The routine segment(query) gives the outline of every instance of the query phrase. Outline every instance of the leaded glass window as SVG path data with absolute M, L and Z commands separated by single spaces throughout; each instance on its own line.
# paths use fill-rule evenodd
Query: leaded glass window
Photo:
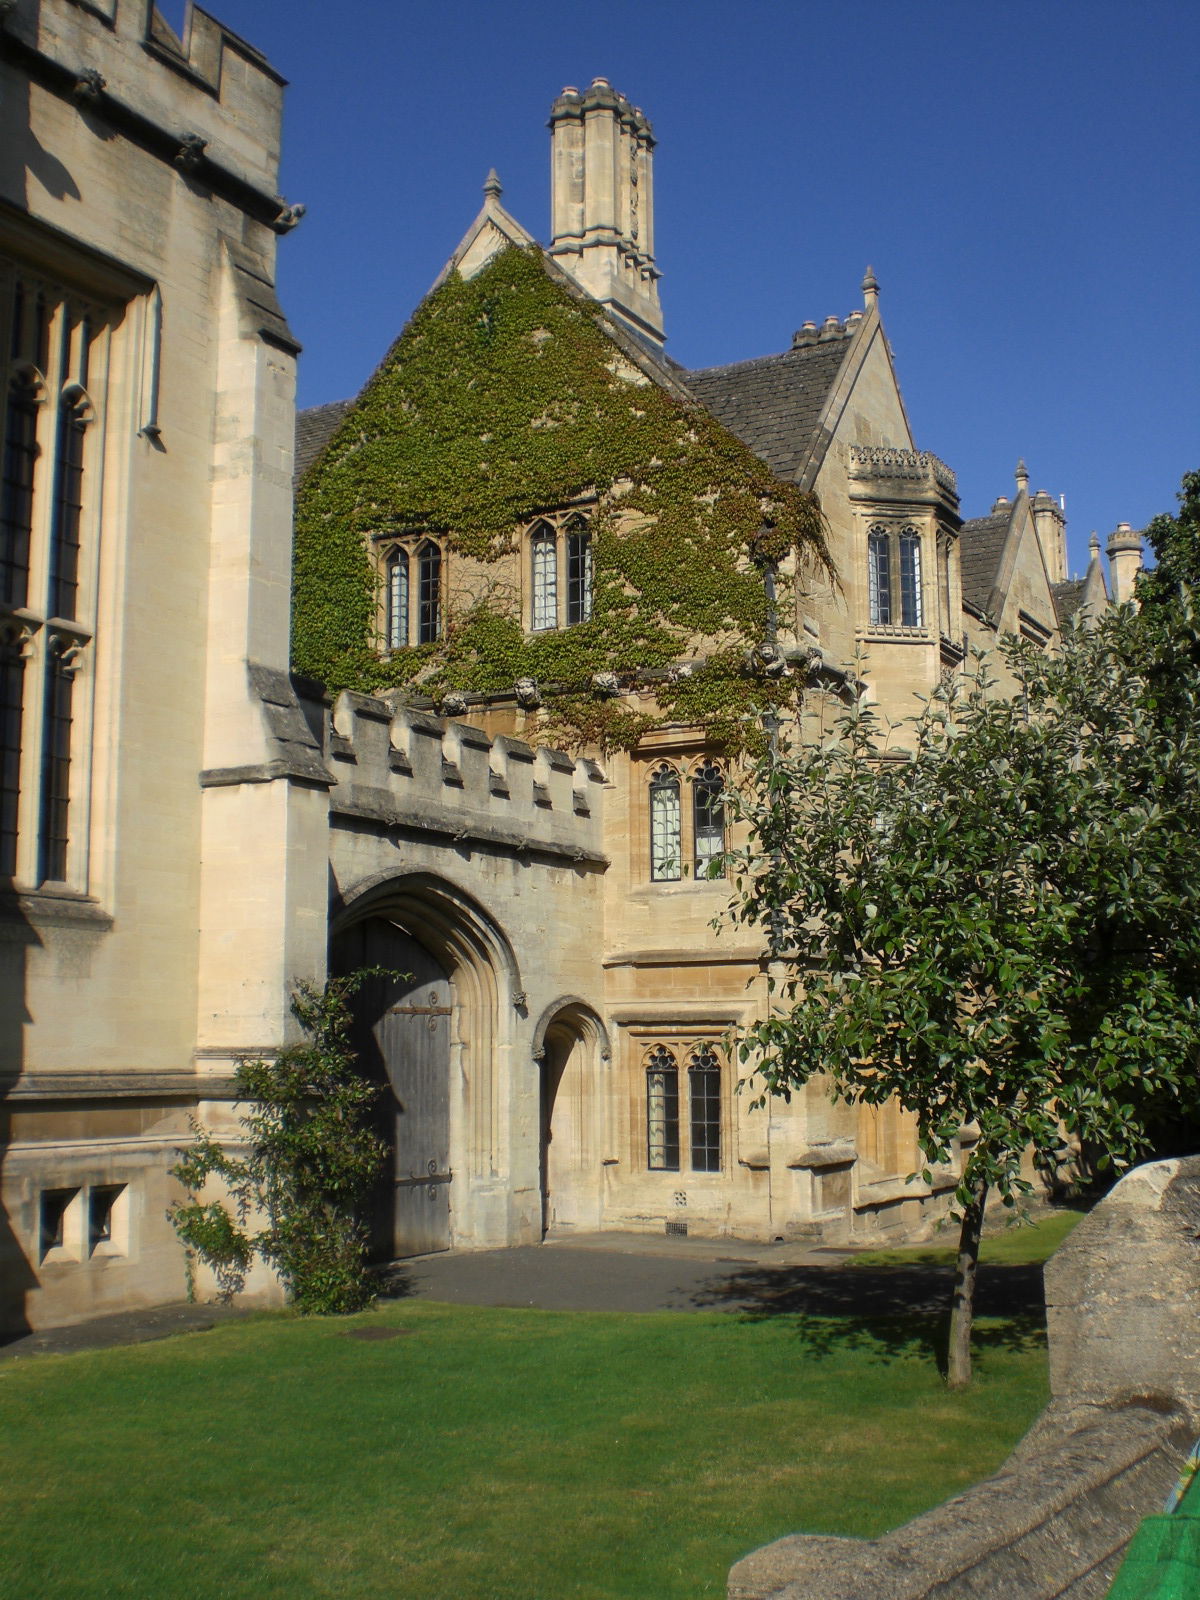
M 575 625 L 590 620 L 592 612 L 593 569 L 591 534 L 583 518 L 574 516 L 566 526 L 567 588 L 567 604 L 566 619 L 567 625 Z
M 531 626 L 534 631 L 544 631 L 556 628 L 558 624 L 557 598 L 558 586 L 557 559 L 557 539 L 554 531 L 547 523 L 540 523 L 535 527 L 530 541 L 532 610 L 531 615 Z
M 724 782 L 721 770 L 712 761 L 706 761 L 693 773 L 694 874 L 697 880 L 708 878 L 710 865 L 723 854 L 725 841 L 723 786 Z
M 409 622 L 410 602 L 410 565 L 407 553 L 401 549 L 395 549 L 390 554 L 387 565 L 387 642 L 389 650 L 398 650 L 408 646 L 410 634 Z
M 921 539 L 914 529 L 907 528 L 899 536 L 901 624 L 908 627 L 920 627 L 923 622 L 921 583 Z
M 417 554 L 417 575 L 418 585 L 417 608 L 417 644 L 435 643 L 440 633 L 441 550 L 433 541 L 426 541 L 420 545 Z
M 74 660 L 78 647 L 68 640 L 54 637 L 51 642 L 47 666 L 42 737 L 41 781 L 41 813 L 38 840 L 38 882 L 61 882 L 66 880 L 69 833 L 70 777 L 73 712 Z
M 7 637 L 0 639 L 0 875 L 13 876 L 17 870 L 21 758 L 25 667 L 20 638 L 9 629 Z
M 87 421 L 86 401 L 80 393 L 64 400 L 60 410 L 56 459 L 50 558 L 50 615 L 64 619 L 74 619 L 77 614 L 81 523 L 83 504 L 84 444 Z
M 79 814 L 70 791 L 87 778 L 86 742 L 90 734 L 90 695 L 75 692 L 75 678 L 94 646 L 95 604 L 84 577 L 97 495 L 89 455 L 89 430 L 99 412 L 88 392 L 91 368 L 98 369 L 101 402 L 108 370 L 109 317 L 70 293 L 42 283 L 8 261 L 0 261 L 0 318 L 10 363 L 0 394 L 0 605 L 23 612 L 0 627 L 0 876 L 56 885 L 68 881 L 70 819 Z M 22 752 L 32 737 L 38 747 Z M 19 837 L 23 823 L 32 837 Z
M 891 572 L 891 538 L 884 529 L 873 528 L 868 535 L 868 582 L 869 620 L 872 625 L 888 626 L 892 621 Z
M 680 1162 L 678 1075 L 676 1057 L 664 1046 L 658 1045 L 651 1050 L 646 1059 L 647 1095 L 647 1143 L 648 1165 L 651 1170 L 678 1170 Z
M 691 1149 L 691 1169 L 698 1172 L 716 1172 L 721 1170 L 720 1133 L 720 1063 L 713 1045 L 705 1043 L 697 1046 L 691 1053 L 688 1071 Z
M 650 792 L 651 876 L 652 881 L 675 881 L 681 878 L 682 844 L 680 790 L 679 774 L 665 762 L 651 776 Z
M 33 510 L 34 470 L 38 454 L 38 390 L 33 380 L 18 376 L 10 386 L 6 406 L 2 478 L 0 482 L 0 598 L 13 606 L 24 606 L 27 602 Z

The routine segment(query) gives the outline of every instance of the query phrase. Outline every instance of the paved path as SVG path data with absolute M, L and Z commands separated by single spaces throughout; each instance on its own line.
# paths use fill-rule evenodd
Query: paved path
M 831 1332 L 836 1322 L 867 1317 L 881 1319 L 944 1311 L 949 1299 L 952 1269 L 915 1265 L 876 1269 L 843 1267 L 847 1251 L 607 1233 L 482 1252 L 448 1252 L 399 1262 L 389 1272 L 385 1298 L 420 1298 L 462 1304 L 581 1311 L 638 1312 L 720 1310 L 758 1317 L 788 1314 L 828 1319 Z M 180 1304 L 96 1319 L 73 1327 L 19 1336 L 0 1346 L 0 1360 L 128 1344 L 210 1327 L 248 1313 L 237 1307 Z M 1043 1303 L 1040 1267 L 981 1267 L 977 1291 L 977 1314 L 1015 1316 L 1028 1331 L 1041 1321 Z

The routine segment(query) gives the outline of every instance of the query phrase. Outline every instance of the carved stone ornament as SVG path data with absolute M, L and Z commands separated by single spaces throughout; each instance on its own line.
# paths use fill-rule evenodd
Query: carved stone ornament
M 671 664 L 666 671 L 669 682 L 677 682 L 686 680 L 691 678 L 693 674 L 693 666 L 689 663 L 684 662 Z
M 445 716 L 460 716 L 467 711 L 468 703 L 465 695 L 458 691 L 450 691 L 443 696 L 440 706 L 441 714 Z
M 174 158 L 174 165 L 185 171 L 195 171 L 202 164 L 208 141 L 198 134 L 187 133 L 182 136 L 179 148 Z
M 96 68 L 84 68 L 78 74 L 72 92 L 75 100 L 82 104 L 94 104 L 98 102 L 106 86 L 106 80 Z
M 779 678 L 787 672 L 787 663 L 778 646 L 771 642 L 765 641 L 754 648 L 749 654 L 749 666 L 770 678 Z
M 532 678 L 524 677 L 517 680 L 515 687 L 515 694 L 518 706 L 526 710 L 538 709 L 542 704 L 542 697 L 536 681 Z
M 22 660 L 30 660 L 33 654 L 34 640 L 34 628 L 26 621 L 16 618 L 8 618 L 0 626 L 0 646 Z
M 280 210 L 270 226 L 278 233 L 285 233 L 291 231 L 300 221 L 306 213 L 307 207 L 302 203 L 290 204 L 281 201 Z
M 58 660 L 59 671 L 72 678 L 82 665 L 86 643 L 68 636 L 52 633 L 49 641 L 52 649 L 59 645 L 63 645 Z
M 604 697 L 613 697 L 620 693 L 620 681 L 616 673 L 609 671 L 598 671 L 592 677 L 591 683 L 595 692 Z

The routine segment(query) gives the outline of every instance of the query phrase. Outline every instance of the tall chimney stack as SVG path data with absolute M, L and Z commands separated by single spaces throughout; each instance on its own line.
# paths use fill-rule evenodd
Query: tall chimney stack
M 1057 502 L 1044 490 L 1039 490 L 1030 502 L 1031 512 L 1050 583 L 1065 582 L 1068 576 L 1065 528 L 1065 516 Z
M 660 348 L 665 341 L 654 254 L 653 213 L 653 133 L 647 118 L 603 78 L 596 78 L 585 92 L 567 87 L 554 102 L 550 117 L 552 160 L 552 206 L 550 256 L 590 295 L 647 340 Z
M 1141 534 L 1131 528 L 1130 524 L 1122 522 L 1110 535 L 1107 542 L 1106 551 L 1109 563 L 1114 599 L 1117 605 L 1122 605 L 1134 599 L 1135 580 L 1143 565 L 1143 558 Z

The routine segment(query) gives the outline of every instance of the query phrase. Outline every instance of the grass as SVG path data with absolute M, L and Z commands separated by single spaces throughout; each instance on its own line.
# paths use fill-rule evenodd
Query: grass
M 1074 1209 L 1054 1212 L 1032 1224 L 1013 1224 L 997 1232 L 986 1234 L 981 1245 L 980 1264 L 1019 1266 L 1043 1264 L 1081 1219 L 1082 1213 Z M 943 1245 L 926 1244 L 858 1252 L 845 1262 L 849 1267 L 926 1266 L 954 1266 L 957 1254 L 957 1228 L 949 1223 L 943 1233 L 953 1241 Z
M 892 1319 L 877 1339 L 866 1321 L 843 1339 L 834 1320 L 822 1338 L 815 1318 L 746 1319 L 726 1314 L 575 1314 L 403 1302 L 351 1319 L 255 1318 L 147 1345 L 103 1352 L 32 1358 L 0 1365 L 0 1419 L 7 1461 L 0 1496 L 0 1563 L 6 1594 L 33 1600 L 344 1598 L 377 1600 L 681 1600 L 723 1595 L 728 1565 L 752 1547 L 794 1530 L 876 1536 L 994 1470 L 1045 1401 L 1045 1353 L 1039 1337 L 983 1328 L 975 1387 L 949 1394 L 929 1353 L 930 1318 Z M 361 1339 L 349 1333 L 405 1329 L 401 1337 Z

